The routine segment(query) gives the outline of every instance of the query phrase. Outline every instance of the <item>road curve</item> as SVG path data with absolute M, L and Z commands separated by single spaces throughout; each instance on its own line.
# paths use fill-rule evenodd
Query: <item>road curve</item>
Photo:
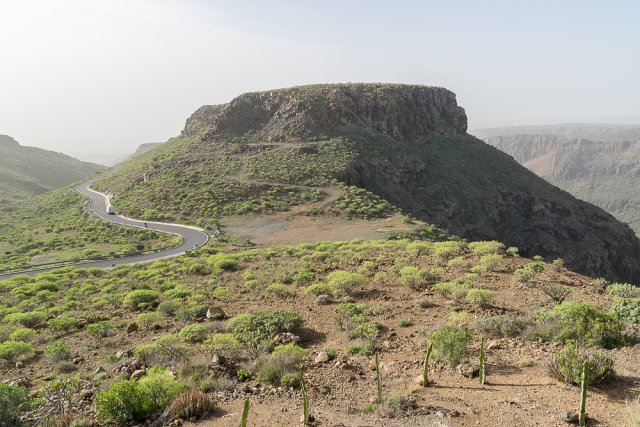
M 107 221 L 126 226 L 144 228 L 155 231 L 180 236 L 183 240 L 181 245 L 174 248 L 158 252 L 108 260 L 81 262 L 74 264 L 67 264 L 63 266 L 73 266 L 79 268 L 109 268 L 115 265 L 130 264 L 153 261 L 159 259 L 182 255 L 188 250 L 198 248 L 206 244 L 209 238 L 208 234 L 199 228 L 182 225 L 153 222 L 146 222 L 147 228 L 145 222 L 132 219 L 119 215 L 110 215 L 106 213 L 106 207 L 109 203 L 107 196 L 90 188 L 92 180 L 74 187 L 76 191 L 90 199 L 90 209 L 94 214 Z M 56 267 L 28 270 L 23 272 L 17 271 L 6 274 L 0 274 L 0 280 L 6 279 L 16 275 L 34 275 L 60 268 Z

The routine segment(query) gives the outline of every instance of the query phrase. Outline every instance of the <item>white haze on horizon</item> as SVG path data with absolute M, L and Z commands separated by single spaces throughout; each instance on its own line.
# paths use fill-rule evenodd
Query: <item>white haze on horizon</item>
M 141 143 L 164 141 L 179 134 L 187 117 L 201 105 L 226 102 L 243 92 L 313 83 L 338 82 L 396 82 L 444 86 L 457 94 L 458 103 L 466 109 L 470 128 L 571 122 L 640 123 L 640 77 L 637 50 L 640 28 L 635 22 L 640 8 L 635 2 L 521 1 L 427 1 L 369 2 L 347 1 L 292 1 L 255 2 L 187 0 L 0 0 L 0 134 L 9 134 L 23 145 L 31 145 L 79 156 L 92 153 L 123 155 L 133 152 Z

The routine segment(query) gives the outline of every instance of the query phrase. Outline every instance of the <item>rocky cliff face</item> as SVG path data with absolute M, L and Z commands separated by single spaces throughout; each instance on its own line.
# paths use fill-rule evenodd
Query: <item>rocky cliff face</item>
M 368 84 L 342 84 L 338 85 L 317 85 L 245 94 L 224 105 L 201 107 L 187 122 L 182 139 L 169 144 L 159 153 L 120 171 L 122 178 L 110 177 L 108 185 L 126 187 L 125 171 L 132 177 L 143 171 L 134 168 L 152 168 L 156 176 L 164 174 L 165 182 L 184 181 L 198 191 L 229 201 L 230 194 L 217 195 L 243 171 L 232 167 L 228 162 L 216 168 L 209 165 L 226 156 L 241 164 L 253 165 L 259 176 L 268 176 L 268 183 L 250 190 L 254 194 L 277 185 L 297 184 L 299 189 L 312 187 L 313 177 L 331 174 L 334 179 L 369 190 L 415 216 L 469 239 L 496 239 L 520 248 L 523 255 L 542 255 L 548 258 L 563 258 L 571 268 L 587 274 L 640 283 L 640 243 L 631 229 L 597 207 L 578 200 L 535 175 L 507 155 L 466 133 L 467 122 L 464 110 L 457 105 L 454 93 L 442 88 L 407 85 Z M 327 147 L 324 141 L 333 138 L 346 147 L 334 161 L 326 162 L 316 156 Z M 547 148 L 542 142 L 523 157 L 545 153 L 563 144 L 559 141 Z M 180 200 L 201 200 L 190 204 L 209 209 L 204 195 L 185 197 L 182 193 Z M 163 205 L 150 196 L 147 203 L 162 213 Z M 166 193 L 167 188 L 148 189 L 149 194 Z M 261 146 L 247 146 L 274 141 L 284 143 Z M 256 177 L 252 176 L 239 183 L 246 186 Z M 261 164 L 257 154 L 247 157 L 251 153 L 265 153 Z M 228 166 L 228 177 L 220 176 Z
M 221 135 L 240 136 L 253 135 L 258 139 L 272 141 L 296 141 L 326 137 L 349 132 L 362 132 L 382 135 L 398 141 L 407 141 L 430 135 L 461 135 L 466 133 L 467 120 L 463 109 L 456 104 L 455 94 L 443 88 L 409 85 L 363 84 L 344 84 L 340 85 L 319 85 L 245 94 L 222 106 L 207 106 L 200 108 L 188 121 L 184 131 L 188 134 L 194 123 L 206 122 L 211 124 L 210 136 Z

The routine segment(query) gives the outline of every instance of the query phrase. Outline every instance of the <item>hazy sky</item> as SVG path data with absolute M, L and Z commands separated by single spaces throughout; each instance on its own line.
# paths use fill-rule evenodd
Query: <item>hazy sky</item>
M 187 117 L 200 105 L 226 102 L 242 92 L 320 82 L 398 82 L 445 86 L 456 93 L 469 118 L 470 127 L 549 122 L 640 122 L 640 1 L 471 1 L 343 1 L 67 0 L 0 0 L 0 133 L 10 134 L 22 143 L 74 154 L 85 152 L 132 152 L 140 143 L 162 141 L 179 134 Z

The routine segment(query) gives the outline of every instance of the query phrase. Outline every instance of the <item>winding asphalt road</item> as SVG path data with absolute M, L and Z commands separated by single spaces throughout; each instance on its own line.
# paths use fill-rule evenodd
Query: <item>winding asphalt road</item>
M 153 222 L 145 222 L 118 215 L 110 215 L 105 212 L 109 201 L 107 196 L 94 190 L 90 189 L 91 181 L 76 186 L 75 190 L 81 194 L 91 199 L 90 208 L 94 214 L 107 221 L 122 225 L 147 229 L 159 232 L 176 235 L 182 237 L 182 244 L 174 248 L 158 252 L 108 260 L 82 262 L 75 264 L 66 264 L 65 267 L 71 265 L 78 268 L 110 268 L 116 265 L 153 261 L 159 259 L 182 255 L 188 250 L 198 248 L 206 244 L 209 238 L 208 234 L 199 228 L 182 225 Z M 0 280 L 6 279 L 16 275 L 34 275 L 53 270 L 61 266 L 38 269 L 34 269 L 21 272 L 17 271 L 5 274 L 0 274 Z

